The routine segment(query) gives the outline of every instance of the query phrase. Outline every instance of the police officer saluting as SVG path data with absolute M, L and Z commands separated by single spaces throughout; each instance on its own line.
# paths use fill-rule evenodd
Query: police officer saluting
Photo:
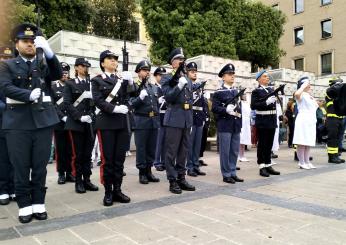
M 3 115 L 2 129 L 7 130 L 6 137 L 9 152 L 10 160 L 14 167 L 15 173 L 15 191 L 18 207 L 19 205 L 19 221 L 23 223 L 27 223 L 31 221 L 33 217 L 39 220 L 43 220 L 47 219 L 47 213 L 45 207 L 45 199 L 46 189 L 45 184 L 47 171 L 46 168 L 49 158 L 53 132 L 53 125 L 59 122 L 59 119 L 49 93 L 51 86 L 51 81 L 60 79 L 62 75 L 61 68 L 58 60 L 54 54 L 45 38 L 41 36 L 36 36 L 38 31 L 37 27 L 31 24 L 22 24 L 13 29 L 12 38 L 16 44 L 16 48 L 19 54 L 17 58 L 11 59 L 1 63 L 0 72 L 1 73 L 0 82 L 1 89 L 6 97 L 7 107 Z M 40 61 L 36 55 L 39 47 L 43 50 L 45 62 Z
M 156 86 L 149 82 L 151 66 L 147 60 L 143 60 L 137 64 L 135 71 L 138 75 L 139 82 L 138 80 L 139 87 L 137 92 L 138 96 L 131 98 L 130 103 L 131 106 L 134 110 L 134 132 L 136 148 L 136 166 L 139 170 L 139 182 L 142 184 L 147 184 L 150 182 L 159 182 L 159 179 L 154 176 L 151 169 L 155 158 L 155 154 L 157 138 L 157 132 L 160 124 L 158 102 L 158 95 Z
M 70 66 L 65 62 L 61 62 L 61 64 L 63 75 L 61 79 L 55 82 L 52 86 L 52 95 L 56 108 L 60 121 L 55 127 L 54 133 L 55 145 L 55 151 L 56 167 L 58 174 L 58 184 L 65 184 L 67 180 L 67 182 L 75 182 L 75 178 L 72 174 L 71 159 L 71 147 L 68 130 L 64 130 L 67 119 L 66 105 L 63 101 L 63 94 L 66 81 L 70 79 L 69 70 L 70 72 Z
M 97 133 L 100 146 L 101 156 L 101 165 L 100 170 L 101 182 L 104 186 L 105 190 L 105 195 L 103 201 L 104 206 L 111 206 L 114 202 L 129 203 L 131 198 L 122 193 L 121 188 L 123 177 L 123 172 L 126 149 L 126 143 L 129 137 L 129 127 L 127 115 L 129 110 L 126 104 L 129 96 L 128 93 L 135 91 L 131 74 L 128 72 L 124 72 L 121 79 L 116 73 L 118 65 L 118 55 L 108 50 L 104 50 L 100 55 L 100 67 L 103 73 L 97 76 L 92 79 L 92 92 L 95 103 L 98 109 L 96 111 L 96 125 Z
M 168 61 L 173 69 L 172 73 L 165 75 L 162 79 L 162 89 L 167 104 L 167 108 L 164 119 L 164 123 L 166 133 L 165 138 L 165 162 L 167 177 L 170 183 L 170 192 L 177 194 L 181 194 L 182 190 L 191 191 L 195 191 L 195 187 L 187 182 L 185 178 L 186 170 L 186 163 L 190 132 L 193 121 L 192 114 L 192 83 L 186 79 L 185 75 L 183 75 L 179 68 L 185 59 L 182 48 L 176 48 L 169 54 Z M 176 76 L 172 75 L 178 71 Z
M 276 99 L 274 95 L 266 99 L 264 99 L 269 93 L 274 92 L 272 88 L 268 87 L 269 81 L 269 77 L 265 69 L 256 74 L 256 79 L 260 85 L 252 92 L 251 101 L 251 109 L 256 111 L 256 117 L 255 124 L 258 134 L 257 158 L 257 162 L 259 166 L 259 174 L 263 177 L 268 177 L 271 175 L 278 175 L 281 173 L 274 170 L 272 166 L 271 157 L 271 151 L 276 127 L 277 127 L 276 104 Z
M 222 172 L 224 182 L 233 184 L 236 182 L 243 182 L 243 179 L 239 178 L 236 173 L 236 167 L 240 143 L 240 133 L 242 125 L 241 114 L 241 108 L 239 104 L 240 97 L 231 102 L 229 101 L 239 94 L 237 90 L 233 88 L 235 69 L 233 64 L 229 63 L 222 68 L 218 75 L 223 81 L 222 87 L 214 93 L 212 106 L 212 110 L 215 114 L 217 126 L 219 144 L 221 172 Z
M 72 147 L 72 174 L 76 177 L 75 188 L 76 193 L 85 193 L 86 190 L 93 191 L 98 191 L 98 187 L 93 184 L 90 180 L 91 173 L 91 156 L 95 138 L 94 134 L 94 130 L 92 125 L 94 112 L 95 109 L 93 105 L 90 89 L 90 84 L 88 72 L 88 68 L 91 66 L 87 59 L 83 58 L 77 58 L 75 62 L 75 78 L 67 81 L 64 90 L 64 102 L 67 113 L 67 120 L 64 129 L 69 130 L 69 134 Z

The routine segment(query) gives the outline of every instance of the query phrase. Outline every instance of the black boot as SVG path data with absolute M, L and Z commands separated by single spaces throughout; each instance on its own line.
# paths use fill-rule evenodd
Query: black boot
M 82 177 L 78 177 L 76 178 L 75 189 L 76 193 L 84 193 L 86 192 L 84 184 L 81 178 Z
M 65 174 L 63 173 L 59 173 L 58 180 L 57 182 L 59 185 L 67 183 L 66 182 Z
M 280 172 L 277 171 L 272 168 L 272 166 L 268 167 L 266 167 L 267 172 L 271 175 L 280 175 Z
M 331 163 L 338 164 L 343 163 L 346 161 L 344 160 L 339 158 L 337 154 L 328 154 L 328 162 Z
M 148 184 L 149 182 L 146 171 L 146 169 L 139 169 L 139 183 L 144 184 Z
M 182 191 L 176 180 L 169 180 L 170 186 L 169 184 L 169 188 L 170 192 L 171 192 L 175 194 L 181 194 L 182 192 Z
M 71 174 L 73 173 L 67 172 L 66 175 L 66 182 L 70 182 L 74 183 L 75 181 L 75 177 Z
M 159 182 L 160 180 L 159 178 L 155 177 L 152 173 L 151 167 L 150 165 L 147 169 L 147 178 L 149 182 Z
M 105 190 L 105 195 L 103 201 L 103 205 L 106 206 L 112 206 L 113 204 L 113 199 L 112 188 L 112 184 L 108 183 L 106 184 L 105 182 L 104 186 Z
M 265 177 L 270 177 L 270 174 L 268 173 L 266 168 L 261 168 L 259 171 L 260 176 Z
M 84 177 L 84 186 L 86 190 L 91 191 L 97 191 L 100 189 L 90 181 L 90 177 Z
M 273 159 L 278 158 L 278 155 L 274 154 L 273 150 L 272 152 L 271 150 L 271 158 Z
M 185 176 L 181 176 L 180 178 L 179 176 L 177 182 L 179 186 L 182 190 L 189 191 L 195 191 L 195 186 L 194 186 L 190 184 L 186 181 Z
M 121 186 L 122 180 L 121 182 L 114 185 L 113 194 L 113 202 L 128 203 L 132 200 L 131 199 L 121 191 Z

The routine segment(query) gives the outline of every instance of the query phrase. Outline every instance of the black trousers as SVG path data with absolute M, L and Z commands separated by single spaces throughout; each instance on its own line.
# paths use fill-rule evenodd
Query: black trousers
M 95 140 L 91 135 L 91 130 L 89 125 L 85 125 L 84 132 L 76 131 L 69 131 L 72 153 L 71 163 L 72 169 L 72 174 L 76 177 L 76 181 L 81 181 L 83 176 L 84 180 L 89 179 L 91 174 L 92 174 L 91 169 L 91 164 L 92 152 Z
M 326 126 L 328 134 L 327 146 L 327 150 L 329 154 L 338 154 L 339 150 L 339 139 L 340 139 L 339 135 L 343 128 L 343 119 L 339 118 L 331 117 L 327 117 L 326 122 Z
M 156 144 L 157 142 L 158 129 L 154 129 L 136 129 L 134 132 L 136 148 L 136 167 L 139 169 L 145 169 L 152 166 L 155 159 Z
M 5 131 L 0 129 L 0 195 L 3 194 L 14 194 L 14 174 L 13 167 L 9 159 L 8 150 L 5 135 Z
M 257 148 L 257 162 L 259 165 L 262 164 L 270 164 L 271 162 L 271 151 L 273 143 L 275 132 L 275 128 L 257 128 L 258 143 Z
M 13 164 L 15 176 L 15 191 L 17 202 L 19 208 L 30 206 L 33 204 L 44 204 L 46 192 L 46 187 L 45 187 L 47 171 L 46 167 L 49 160 L 51 149 L 53 130 L 52 126 L 51 127 L 44 128 L 33 130 L 8 130 L 6 134 L 6 139 L 11 163 Z
M 166 172 L 168 180 L 175 180 L 178 178 L 184 178 L 186 171 L 186 162 L 188 150 L 189 143 L 189 139 L 191 128 L 180 128 L 166 127 L 165 143 L 164 144 L 166 148 L 165 155 L 165 162 Z
M 198 156 L 203 157 L 204 152 L 206 148 L 207 142 L 208 133 L 209 129 L 209 122 L 207 123 L 205 123 L 204 127 L 203 125 L 203 130 L 201 142 L 200 155 Z
M 101 183 L 105 185 L 111 185 L 111 184 L 120 186 L 122 182 L 123 176 L 123 172 L 125 159 L 125 155 L 127 150 L 127 143 L 129 136 L 127 129 L 120 129 L 118 130 L 98 130 L 97 134 L 99 142 L 101 154 L 101 158 L 100 175 Z
M 292 146 L 293 144 L 294 128 L 294 123 L 290 123 L 292 124 L 288 124 L 289 129 L 288 140 L 288 146 Z
M 71 161 L 71 145 L 68 131 L 60 130 L 55 130 L 54 132 L 55 146 L 55 156 L 57 172 L 60 174 L 70 173 L 72 172 Z

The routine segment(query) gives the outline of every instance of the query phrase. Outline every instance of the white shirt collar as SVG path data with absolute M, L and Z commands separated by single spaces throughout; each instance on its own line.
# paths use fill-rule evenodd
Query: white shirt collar
M 109 77 L 111 77 L 112 74 L 115 75 L 115 73 L 103 72 Z
M 228 89 L 232 89 L 233 87 L 229 85 L 228 85 L 225 83 L 222 85 Z
M 33 62 L 35 60 L 36 56 L 33 58 L 29 60 L 30 59 L 24 58 L 24 57 L 20 55 L 20 56 L 24 61 L 25 62 L 29 61 Z
M 81 81 L 83 80 L 86 81 L 86 78 L 83 78 L 78 76 L 78 80 Z

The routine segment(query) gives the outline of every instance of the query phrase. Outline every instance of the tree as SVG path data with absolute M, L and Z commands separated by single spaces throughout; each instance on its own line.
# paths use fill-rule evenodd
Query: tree
M 128 40 L 133 41 L 137 39 L 138 29 L 138 24 L 135 20 L 133 14 L 136 9 L 136 4 L 134 0 L 94 0 L 93 5 L 96 10 L 96 13 L 92 23 L 92 31 L 94 34 L 112 38 L 120 39 L 124 39 Z

